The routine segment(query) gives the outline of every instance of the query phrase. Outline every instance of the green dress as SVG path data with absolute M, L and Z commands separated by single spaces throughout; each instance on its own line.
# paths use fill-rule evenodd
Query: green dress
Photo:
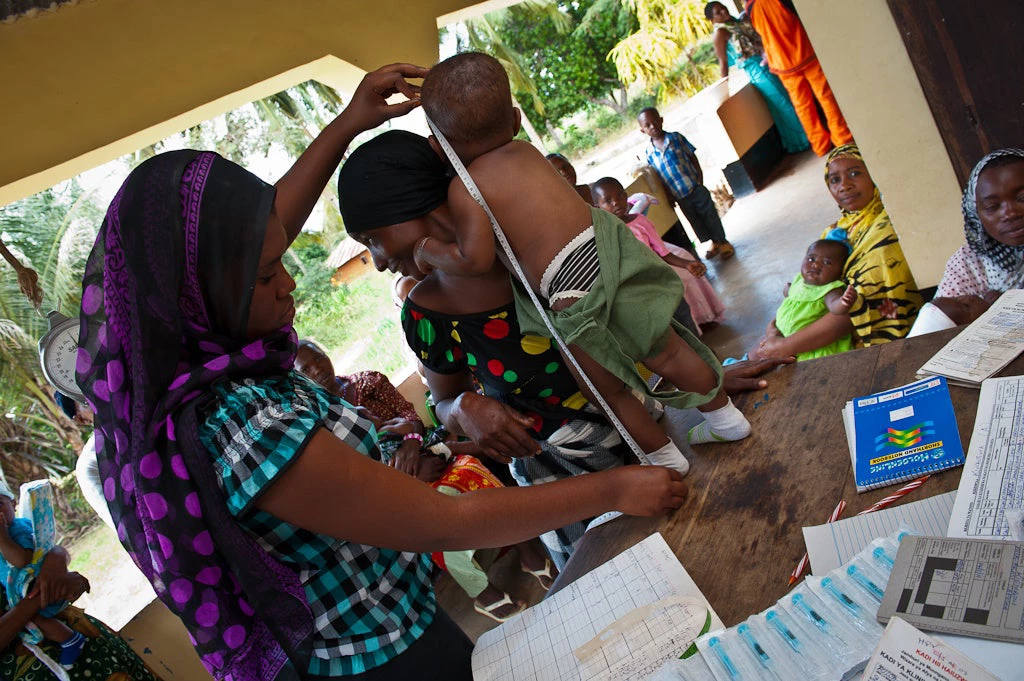
M 776 314 L 776 325 L 783 336 L 787 337 L 825 315 L 830 313 L 824 301 L 825 294 L 838 288 L 846 288 L 846 282 L 839 280 L 821 285 L 813 286 L 805 283 L 801 275 L 797 274 L 791 284 L 788 294 Z M 847 335 L 823 347 L 796 355 L 799 361 L 841 353 L 851 350 L 853 346 L 851 335 Z
M 682 409 L 705 404 L 717 394 L 722 382 L 722 368 L 714 354 L 672 316 L 683 297 L 683 286 L 677 274 L 631 232 L 618 218 L 600 209 L 591 208 L 600 269 L 600 274 L 588 294 L 560 312 L 546 310 L 546 314 L 567 345 L 577 345 L 631 388 L 656 399 L 668 406 Z M 671 328 L 716 372 L 717 386 L 707 394 L 691 393 L 677 390 L 653 391 L 636 368 L 637 363 L 660 352 L 665 346 Z M 550 335 L 542 318 L 524 289 L 513 280 L 517 315 L 523 334 Z

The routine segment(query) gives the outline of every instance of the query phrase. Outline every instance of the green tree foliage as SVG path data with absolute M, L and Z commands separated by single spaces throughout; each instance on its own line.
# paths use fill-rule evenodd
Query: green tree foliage
M 5 453 L 4 465 L 18 481 L 40 469 L 50 475 L 64 474 L 73 467 L 77 448 L 81 446 L 81 435 L 74 424 L 60 412 L 52 398 L 53 389 L 42 378 L 36 342 L 47 330 L 46 320 L 21 293 L 11 269 L 5 264 L 0 286 L 0 401 L 4 406 L 4 413 L 0 415 L 0 448 Z M 0 237 L 22 264 L 36 271 L 44 294 L 42 311 L 58 310 L 73 316 L 79 308 L 84 264 L 103 218 L 103 211 L 77 183 L 72 180 L 0 209 Z
M 496 24 L 496 35 L 519 56 L 521 67 L 529 77 L 543 106 L 543 112 L 528 112 L 543 123 L 557 124 L 562 118 L 595 104 L 607 106 L 622 114 L 628 105 L 625 90 L 612 63 L 607 60 L 608 52 L 637 26 L 633 15 L 617 0 L 583 0 L 560 7 L 558 11 L 574 25 L 573 31 L 565 31 L 565 21 L 556 22 L 549 16 L 538 16 L 524 8 L 515 5 L 503 14 L 503 20 Z M 524 100 L 533 93 L 516 89 L 517 99 Z
M 624 0 L 635 12 L 638 22 L 638 29 L 614 47 L 610 55 L 622 80 L 628 84 L 636 82 L 644 84 L 648 91 L 658 91 L 662 100 L 675 93 L 693 94 L 714 81 L 716 76 L 710 63 L 697 62 L 693 57 L 698 41 L 710 34 L 711 24 L 703 15 L 703 0 Z
M 3 464 L 15 482 L 41 472 L 55 477 L 70 471 L 83 440 L 76 426 L 59 411 L 52 398 L 53 389 L 44 381 L 39 364 L 37 342 L 47 329 L 46 320 L 21 293 L 14 271 L 0 260 L 0 403 L 5 407 L 0 415 L 0 450 L 4 451 Z M 105 213 L 74 179 L 22 200 L 0 208 L 0 238 L 22 264 L 35 270 L 44 293 L 42 312 L 57 309 L 72 317 L 78 313 L 85 262 Z M 244 166 L 254 157 L 266 156 L 276 147 L 295 159 L 342 108 L 342 100 L 334 90 L 313 80 L 270 97 L 248 104 L 120 159 L 127 171 L 163 150 L 184 147 L 210 149 Z M 298 280 L 297 303 L 307 305 L 330 290 L 330 271 L 324 264 L 329 250 L 344 233 L 333 189 L 324 192 L 325 230 L 305 235 L 290 253 L 289 265 Z
M 293 294 L 296 306 L 304 315 L 316 307 L 318 312 L 326 305 L 327 300 L 333 293 L 333 286 L 331 282 L 332 270 L 325 264 L 329 253 L 320 241 L 308 234 L 301 233 L 289 249 L 297 259 L 297 266 L 289 268 L 296 282 L 296 288 Z

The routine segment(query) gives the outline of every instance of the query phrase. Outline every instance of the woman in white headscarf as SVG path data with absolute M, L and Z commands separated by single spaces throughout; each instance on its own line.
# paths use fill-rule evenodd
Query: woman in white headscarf
M 983 313 L 1002 292 L 1024 286 L 1024 149 L 1006 148 L 987 154 L 973 169 L 962 199 L 966 244 L 960 247 L 949 259 L 934 299 L 922 309 L 919 319 L 910 335 L 918 335 L 971 322 Z

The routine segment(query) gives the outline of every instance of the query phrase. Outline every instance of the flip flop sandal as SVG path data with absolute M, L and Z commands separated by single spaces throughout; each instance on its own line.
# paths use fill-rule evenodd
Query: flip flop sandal
M 543 590 L 548 591 L 553 583 L 556 575 L 552 574 L 554 566 L 550 558 L 545 558 L 545 566 L 543 570 L 530 570 L 525 565 L 521 565 L 522 571 L 536 578 Z M 551 583 L 545 584 L 544 578 L 549 579 Z
M 517 604 L 512 600 L 510 595 L 506 592 L 501 600 L 486 606 L 481 605 L 478 601 L 474 601 L 474 610 L 478 613 L 500 623 L 506 622 L 522 612 L 527 608 L 526 603 L 521 603 Z M 493 612 L 505 606 L 517 606 L 517 609 L 511 614 L 503 617 Z

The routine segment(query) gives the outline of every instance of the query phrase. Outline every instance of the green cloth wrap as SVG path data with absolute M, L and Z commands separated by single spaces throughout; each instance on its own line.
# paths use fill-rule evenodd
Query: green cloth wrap
M 846 288 L 847 284 L 842 279 L 820 285 L 807 285 L 801 275 L 797 274 L 790 286 L 789 292 L 776 313 L 776 326 L 785 338 L 825 315 L 830 313 L 824 301 L 825 294 L 838 288 Z M 846 352 L 853 348 L 852 335 L 847 335 L 823 347 L 797 354 L 797 360 L 801 361 Z
M 590 293 L 560 312 L 545 311 L 557 332 L 568 345 L 577 345 L 631 388 L 675 408 L 691 408 L 707 403 L 718 393 L 722 383 L 722 368 L 715 355 L 690 332 L 672 318 L 683 297 L 683 286 L 678 275 L 648 247 L 639 241 L 618 218 L 600 209 L 591 208 L 600 268 L 600 273 Z M 714 370 L 717 380 L 715 389 L 706 394 L 690 393 L 679 390 L 657 391 L 651 389 L 636 368 L 636 364 L 664 350 L 669 330 L 673 330 Z M 528 294 L 513 278 L 517 314 L 522 333 L 550 337 L 550 333 Z

